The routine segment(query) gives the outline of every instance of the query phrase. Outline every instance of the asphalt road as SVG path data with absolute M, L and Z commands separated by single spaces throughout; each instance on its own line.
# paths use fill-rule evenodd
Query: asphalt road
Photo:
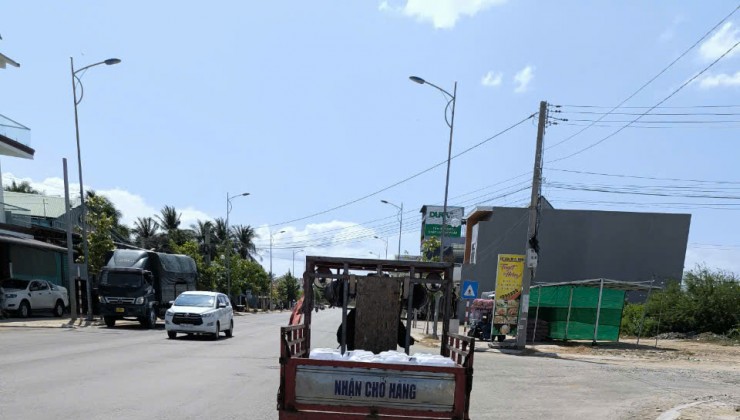
M 278 385 L 279 325 L 287 324 L 288 312 L 270 314 L 246 315 L 235 318 L 235 336 L 229 339 L 223 336 L 216 342 L 197 337 L 168 340 L 161 323 L 158 330 L 141 330 L 136 322 L 114 328 L 94 327 L 72 329 L 58 328 L 0 328 L 0 419 L 201 419 L 277 419 L 276 394 Z M 472 419 L 519 418 L 655 418 L 669 408 L 701 398 L 722 395 L 737 398 L 738 375 L 691 375 L 675 370 L 656 369 L 650 370 L 579 361 L 510 355 L 485 351 L 476 354 L 471 413 Z M 326 310 L 315 314 L 312 334 L 314 347 L 335 347 L 335 333 L 340 315 L 339 310 Z M 416 348 L 415 351 L 437 352 L 433 349 Z

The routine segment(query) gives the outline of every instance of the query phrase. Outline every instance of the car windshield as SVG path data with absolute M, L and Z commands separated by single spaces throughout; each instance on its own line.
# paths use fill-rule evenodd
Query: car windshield
M 215 307 L 215 296 L 208 295 L 192 294 L 182 294 L 175 300 L 174 305 L 177 306 L 205 307 Z
M 122 287 L 142 287 L 142 274 L 138 272 L 120 272 L 110 271 L 104 273 L 101 280 L 102 285 Z
M 23 290 L 27 288 L 29 281 L 23 280 L 11 279 L 10 279 L 3 281 L 1 284 L 4 289 L 18 289 Z

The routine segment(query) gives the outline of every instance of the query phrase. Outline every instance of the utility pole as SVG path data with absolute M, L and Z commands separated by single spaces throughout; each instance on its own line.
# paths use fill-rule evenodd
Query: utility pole
M 71 317 L 72 321 L 77 321 L 77 301 L 76 280 L 73 260 L 73 243 L 72 228 L 73 218 L 71 212 L 69 193 L 68 171 L 66 158 L 63 158 L 63 169 L 65 196 L 66 229 L 67 247 L 67 274 L 69 282 L 70 306 Z
M 526 340 L 529 300 L 529 295 L 531 282 L 536 266 L 536 253 L 535 249 L 538 217 L 538 209 L 540 197 L 542 176 L 542 157 L 544 133 L 547 120 L 548 105 L 546 101 L 540 101 L 535 160 L 534 165 L 531 198 L 529 210 L 529 222 L 527 234 L 527 240 L 525 244 L 525 265 L 523 274 L 520 304 L 520 314 L 517 327 L 517 349 L 524 349 L 526 344 Z

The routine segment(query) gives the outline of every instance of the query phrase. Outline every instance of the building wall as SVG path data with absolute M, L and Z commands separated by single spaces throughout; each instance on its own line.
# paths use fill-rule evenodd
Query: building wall
M 660 284 L 669 279 L 682 279 L 690 222 L 690 214 L 643 213 L 544 209 L 542 213 L 539 235 L 540 246 L 539 263 L 534 282 L 558 282 L 594 278 L 606 278 L 628 281 L 648 281 L 654 277 Z M 479 222 L 475 264 L 463 265 L 463 280 L 475 280 L 480 282 L 479 291 L 495 290 L 495 282 L 497 255 L 507 253 L 524 254 L 528 221 L 528 210 L 523 208 L 494 208 L 490 220 Z
M 62 272 L 62 254 L 52 251 L 46 251 L 22 246 L 2 244 L 3 249 L 7 247 L 7 251 L 2 253 L 8 256 L 8 263 L 12 262 L 13 278 L 30 280 L 31 279 L 39 279 L 46 280 L 58 285 L 64 285 L 64 280 Z M 9 268 L 3 271 L 9 273 Z

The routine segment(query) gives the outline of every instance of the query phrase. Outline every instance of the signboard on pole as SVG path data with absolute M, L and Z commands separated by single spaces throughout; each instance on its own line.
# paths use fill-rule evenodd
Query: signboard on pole
M 478 295 L 478 281 L 464 280 L 462 287 L 462 295 L 463 299 L 475 299 Z
M 520 305 L 519 298 L 521 294 L 525 262 L 525 256 L 514 254 L 498 254 L 494 315 L 493 324 L 501 324 L 516 325 Z
M 444 206 L 425 206 L 425 213 L 423 217 L 424 223 L 424 229 L 423 236 L 427 238 L 430 237 L 440 237 L 442 230 Z M 455 207 L 447 206 L 445 238 L 461 238 L 461 228 L 463 217 L 464 207 Z

